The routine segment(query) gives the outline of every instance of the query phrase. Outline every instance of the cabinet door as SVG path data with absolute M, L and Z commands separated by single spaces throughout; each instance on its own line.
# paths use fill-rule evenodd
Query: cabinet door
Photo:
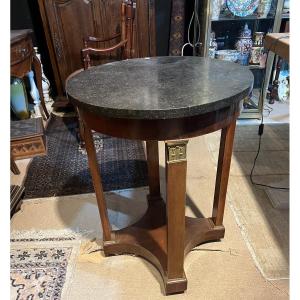
M 120 31 L 120 10 L 121 0 L 43 0 L 43 4 L 47 21 L 47 27 L 49 30 L 55 58 L 55 62 L 62 86 L 64 87 L 65 79 L 74 71 L 82 68 L 81 56 L 80 52 L 83 47 L 83 37 L 87 36 L 108 37 Z M 137 0 L 137 6 L 135 20 L 135 41 L 136 57 L 155 56 L 155 27 L 154 0 Z M 111 41 L 110 44 L 105 43 L 105 47 L 111 45 Z
M 96 13 L 99 10 L 95 9 L 99 1 L 95 0 L 45 0 L 44 3 L 51 37 L 60 78 L 64 87 L 64 82 L 68 75 L 74 71 L 82 67 L 80 53 L 80 51 L 83 47 L 83 37 L 87 35 L 96 35 L 98 32 L 97 28 L 99 28 L 99 18 Z

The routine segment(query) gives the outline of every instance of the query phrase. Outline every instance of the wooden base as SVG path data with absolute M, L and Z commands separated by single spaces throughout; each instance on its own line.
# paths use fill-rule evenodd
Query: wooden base
M 187 280 L 185 274 L 180 278 L 168 279 L 167 260 L 167 232 L 166 209 L 165 202 L 161 199 L 160 201 L 153 201 L 149 202 L 149 206 L 147 211 L 143 217 L 136 223 L 126 228 L 116 231 L 112 231 L 112 241 L 104 241 L 104 252 L 106 256 L 111 255 L 116 255 L 128 253 L 143 257 L 150 262 L 157 268 L 161 275 L 164 283 L 166 294 L 170 294 L 184 292 L 187 288 Z M 185 217 L 185 247 L 184 252 L 186 256 L 196 245 L 210 241 L 218 240 L 224 237 L 225 230 L 223 226 L 215 226 L 211 219 L 207 218 L 197 218 Z
M 143 257 L 154 265 L 159 271 L 162 277 L 166 294 L 181 293 L 187 289 L 187 281 L 184 270 L 184 257 L 197 245 L 210 241 L 218 240 L 224 237 L 225 230 L 223 226 L 223 219 L 236 120 L 238 105 L 195 117 L 165 120 L 139 120 L 103 119 L 79 108 L 79 116 L 82 121 L 84 138 L 88 156 L 89 166 L 94 185 L 103 232 L 104 248 L 105 255 L 115 255 L 127 253 Z M 100 170 L 98 166 L 92 134 L 92 130 L 120 137 L 146 140 L 148 173 L 149 181 L 148 209 L 145 215 L 136 223 L 129 227 L 116 231 L 112 231 L 108 216 L 107 208 L 102 186 Z M 185 216 L 187 160 L 187 138 L 211 132 L 222 129 L 212 215 L 211 218 L 191 218 Z M 161 199 L 160 187 L 158 140 L 165 140 L 166 203 Z M 173 141 L 167 139 L 176 137 Z

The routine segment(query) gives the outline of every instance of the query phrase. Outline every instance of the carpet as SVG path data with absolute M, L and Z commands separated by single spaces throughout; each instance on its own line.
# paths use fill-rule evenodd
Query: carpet
M 272 189 L 253 185 L 250 180 L 250 173 L 257 150 L 259 137 L 258 134 L 258 125 L 239 125 L 236 130 L 231 168 L 227 196 L 227 202 L 234 214 L 235 218 L 250 252 L 258 268 L 266 279 L 273 280 L 284 279 L 289 278 L 289 212 L 288 208 L 289 191 Z M 264 133 L 262 137 L 261 150 L 257 160 L 253 178 L 255 182 L 280 187 L 289 187 L 289 124 L 265 124 Z M 205 137 L 208 148 L 210 152 L 212 161 L 217 165 L 218 152 L 220 132 L 216 132 Z
M 25 232 L 25 236 L 21 237 L 24 233 L 14 232 L 11 239 L 10 264 L 10 299 L 42 299 L 46 300 L 57 299 L 63 299 L 68 294 L 70 285 L 72 281 L 73 272 L 75 264 L 75 259 L 79 252 L 80 242 L 73 237 L 67 237 L 64 229 L 59 237 L 43 236 L 39 233 Z M 20 237 L 13 237 L 15 235 Z
M 61 118 L 53 115 L 46 130 L 48 153 L 46 156 L 34 158 L 29 166 L 27 176 L 24 183 L 25 189 L 25 194 L 24 199 L 43 197 L 66 195 L 89 193 L 94 192 L 92 181 L 88 166 L 88 161 L 85 149 L 80 148 L 76 138 L 76 120 L 73 118 Z M 97 133 L 93 134 L 98 161 L 102 178 L 102 182 L 104 191 L 144 186 L 147 185 L 147 164 L 145 157 L 143 146 L 141 141 L 136 141 L 123 139 L 119 139 Z

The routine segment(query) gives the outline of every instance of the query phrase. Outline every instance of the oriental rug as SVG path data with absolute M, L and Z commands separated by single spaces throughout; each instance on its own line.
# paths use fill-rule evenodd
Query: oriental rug
M 66 299 L 72 279 L 75 263 L 75 259 L 78 255 L 80 247 L 80 241 L 73 237 L 63 234 L 59 237 L 39 237 L 36 233 L 30 237 L 22 238 L 11 238 L 10 265 L 10 299 L 42 299 L 46 300 L 59 299 Z
M 76 137 L 77 131 L 77 123 L 75 118 L 64 118 L 52 116 L 46 131 L 47 144 L 48 152 L 46 156 L 39 157 L 35 157 L 30 164 L 24 185 L 25 189 L 25 194 L 24 199 L 88 193 L 94 192 L 92 181 L 88 165 L 88 158 L 85 149 L 80 148 Z M 114 138 L 97 133 L 93 134 L 101 176 L 104 191 L 139 187 L 147 185 L 147 163 L 145 157 L 143 146 L 141 141 Z

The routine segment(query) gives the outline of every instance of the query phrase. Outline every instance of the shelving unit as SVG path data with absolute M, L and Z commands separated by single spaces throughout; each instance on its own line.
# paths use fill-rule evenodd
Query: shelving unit
M 267 17 L 263 18 L 259 17 L 255 14 L 244 17 L 240 17 L 234 16 L 227 11 L 226 15 L 221 13 L 217 20 L 212 20 L 211 12 L 212 10 L 212 0 L 206 0 L 198 2 L 198 8 L 200 23 L 200 37 L 202 45 L 193 55 L 208 56 L 209 42 L 212 30 L 216 34 L 216 38 L 221 37 L 227 37 L 225 47 L 217 50 L 234 49 L 234 45 L 237 40 L 239 34 L 239 30 L 247 23 L 252 32 L 252 37 L 255 32 L 279 32 L 283 20 L 289 20 L 289 14 L 283 12 L 283 8 L 284 0 L 273 0 L 272 7 Z M 241 114 L 240 118 L 260 118 L 264 103 L 264 99 L 266 99 L 268 85 L 271 77 L 274 63 L 274 55 L 269 53 L 265 68 L 261 67 L 258 65 L 250 65 L 246 66 L 253 72 L 255 78 L 254 83 L 252 102 L 255 103 L 255 107 L 251 108 L 246 104 L 248 100 L 244 102 L 244 108 Z M 262 80 L 266 74 L 265 81 Z M 262 81 L 265 84 L 262 86 Z

